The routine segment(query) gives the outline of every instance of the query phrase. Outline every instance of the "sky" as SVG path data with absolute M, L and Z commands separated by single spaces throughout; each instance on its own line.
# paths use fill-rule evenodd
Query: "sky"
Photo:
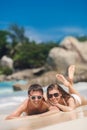
M 17 24 L 19 26 L 24 27 L 25 31 L 25 35 L 31 40 L 34 40 L 38 42 L 54 41 L 58 41 L 62 38 L 66 36 L 82 36 L 86 35 L 87 37 L 87 1 L 85 0 L 0 0 L 0 30 L 8 29 L 9 25 L 13 24 Z

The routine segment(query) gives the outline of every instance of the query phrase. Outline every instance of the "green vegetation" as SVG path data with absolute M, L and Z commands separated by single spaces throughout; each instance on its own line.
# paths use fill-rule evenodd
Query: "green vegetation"
M 87 41 L 87 36 L 82 36 L 80 37 L 76 37 L 79 41 L 84 42 L 82 41 Z
M 13 73 L 13 70 L 7 67 L 0 67 L 0 76 L 2 74 L 9 75 Z
M 12 26 L 11 24 L 8 30 L 0 30 L 0 58 L 5 55 L 6 55 L 12 58 L 14 62 L 14 65 L 15 69 L 20 69 L 31 68 L 35 68 L 43 66 L 46 62 L 46 60 L 50 50 L 54 47 L 58 47 L 58 46 L 60 42 L 61 41 L 55 42 L 48 42 L 38 43 L 34 41 L 30 41 L 30 39 L 25 36 L 25 29 L 22 27 L 17 26 L 19 25 L 13 24 Z M 7 68 L 0 68 L 0 74 L 3 73 L 8 74 L 12 73 L 12 70 L 10 70 Z M 83 36 L 85 37 L 75 37 L 80 41 L 85 41 L 87 40 L 87 36 Z
M 47 57 L 50 50 L 52 48 L 56 46 L 58 46 L 59 43 L 58 42 L 38 43 L 34 41 L 30 41 L 25 35 L 25 31 L 23 27 L 19 27 L 18 25 L 14 24 L 9 27 L 8 31 L 6 30 L 3 31 L 2 29 L 0 32 L 0 58 L 4 55 L 6 55 L 12 58 L 14 62 L 14 65 L 15 69 L 20 69 L 31 68 L 35 68 L 43 66 L 46 62 Z M 6 72 L 7 71 L 2 71 L 2 72 Z M 7 68 L 5 69 L 7 70 Z
M 1 31 L 0 29 L 0 59 L 3 55 L 7 55 L 7 54 L 9 50 L 9 46 L 8 48 L 9 44 L 7 40 L 8 36 L 9 36 L 9 32 L 5 31 Z

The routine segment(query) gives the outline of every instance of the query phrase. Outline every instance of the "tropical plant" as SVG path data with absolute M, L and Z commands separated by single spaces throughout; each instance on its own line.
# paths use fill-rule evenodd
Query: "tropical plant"
M 9 48 L 8 39 L 7 41 L 9 34 L 9 32 L 7 31 L 0 30 L 0 59 L 3 55 L 7 55 L 9 50 Z

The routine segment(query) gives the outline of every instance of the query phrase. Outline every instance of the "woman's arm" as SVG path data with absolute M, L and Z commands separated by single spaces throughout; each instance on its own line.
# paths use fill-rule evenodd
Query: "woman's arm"
M 63 105 L 58 103 L 55 105 L 57 107 L 64 112 L 73 111 L 71 110 L 75 109 L 75 103 L 73 98 L 70 98 L 68 101 L 68 106 Z

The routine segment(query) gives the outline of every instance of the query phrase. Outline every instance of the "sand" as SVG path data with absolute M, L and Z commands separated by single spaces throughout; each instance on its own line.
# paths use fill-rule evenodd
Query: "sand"
M 80 130 L 87 130 L 87 124 L 86 126 L 87 122 L 87 116 L 86 118 L 82 119 L 84 118 L 80 119 L 77 119 L 73 121 L 66 122 L 61 124 L 58 124 L 51 126 L 39 129 L 40 130 L 64 130 L 62 129 L 67 130 L 71 130 L 69 129 L 73 130 L 77 130 L 75 129 Z
M 10 120 L 5 120 L 6 115 L 1 115 L 0 120 L 0 130 L 44 130 L 53 129 L 57 130 L 59 129 L 63 130 L 64 128 L 64 130 L 68 129 L 70 130 L 70 129 L 74 130 L 76 129 L 83 130 L 87 130 L 87 105 L 85 106 L 83 106 L 76 109 L 70 112 L 59 112 L 59 113 L 56 111 L 49 112 L 42 114 L 31 116 L 24 117 L 22 118 L 18 118 Z

